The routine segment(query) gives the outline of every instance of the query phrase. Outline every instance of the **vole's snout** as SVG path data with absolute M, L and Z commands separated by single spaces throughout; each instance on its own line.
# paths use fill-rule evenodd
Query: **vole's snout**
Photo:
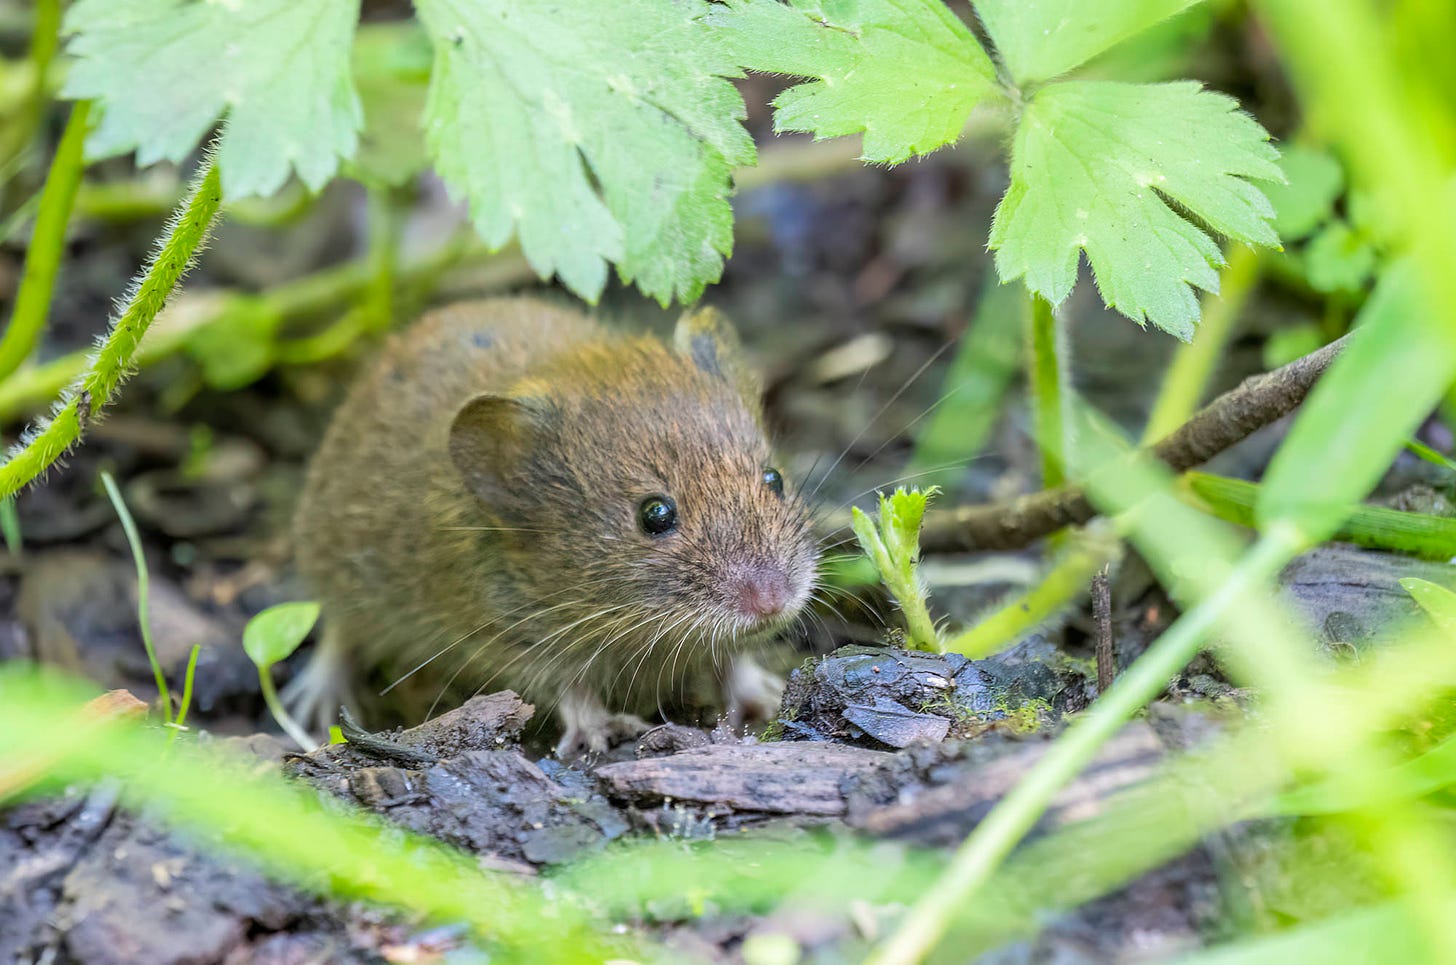
M 774 564 L 758 564 L 746 568 L 731 577 L 727 588 L 729 598 L 743 616 L 755 621 L 766 620 L 780 615 L 788 606 L 794 594 L 787 575 L 781 566 Z

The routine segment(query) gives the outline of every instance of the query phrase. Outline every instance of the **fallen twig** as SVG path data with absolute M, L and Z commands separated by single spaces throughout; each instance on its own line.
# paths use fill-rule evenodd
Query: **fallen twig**
M 1252 376 L 1199 411 L 1190 420 L 1152 447 L 1152 453 L 1174 471 L 1181 473 L 1204 462 L 1295 409 L 1348 342 L 1349 334 L 1272 372 Z M 943 552 L 1021 548 L 1065 526 L 1084 523 L 1096 514 L 1080 486 L 1066 486 L 1021 497 L 1006 503 L 945 509 L 929 515 L 921 538 L 922 552 Z M 836 530 L 834 542 L 843 541 Z

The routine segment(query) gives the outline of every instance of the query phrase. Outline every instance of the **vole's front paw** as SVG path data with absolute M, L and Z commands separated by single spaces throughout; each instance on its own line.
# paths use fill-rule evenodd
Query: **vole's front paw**
M 635 738 L 651 726 L 635 715 L 609 712 L 595 694 L 572 690 L 563 697 L 558 707 L 558 715 L 564 732 L 554 751 L 559 759 L 573 759 L 588 753 L 603 753 L 616 743 Z
M 767 723 L 777 715 L 782 700 L 785 684 L 782 678 L 767 670 L 748 655 L 737 656 L 730 667 L 724 690 L 728 723 L 735 731 L 740 731 L 746 723 Z
M 326 627 L 322 637 L 302 670 L 281 689 L 280 698 L 286 710 L 297 722 L 316 736 L 321 735 L 326 741 L 330 726 L 338 722 L 339 708 L 353 704 L 344 651 L 334 634 Z

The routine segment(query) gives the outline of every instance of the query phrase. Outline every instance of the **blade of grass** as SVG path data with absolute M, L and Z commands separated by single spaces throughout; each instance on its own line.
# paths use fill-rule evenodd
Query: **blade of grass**
M 171 699 L 163 670 L 158 659 L 152 637 L 149 616 L 149 573 L 138 531 L 113 477 L 109 472 L 102 471 L 101 480 L 108 496 L 120 520 L 131 551 L 137 574 L 137 618 L 148 660 L 153 673 L 164 720 L 170 724 L 173 720 Z
M 1350 506 L 1345 521 L 1330 538 L 1374 549 L 1394 551 L 1442 561 L 1456 557 L 1456 519 L 1374 506 Z M 1211 512 L 1223 519 L 1244 526 L 1255 526 L 1255 510 L 1261 488 L 1259 484 L 1198 472 L 1188 472 L 1183 478 L 1188 487 Z
M 1297 962 L 1318 962 L 1324 965 L 1380 963 L 1403 963 L 1425 961 L 1427 951 L 1418 939 L 1418 932 L 1412 928 L 1412 912 L 1409 902 L 1395 901 L 1350 911 L 1308 925 L 1176 959 L 1179 965 L 1286 965 Z M 1442 895 L 1435 899 L 1447 908 L 1447 913 L 1456 917 L 1456 895 Z
M 190 652 L 184 676 L 183 690 L 175 720 L 171 723 L 175 729 L 171 736 L 174 737 L 177 732 L 184 728 L 192 699 L 197 661 L 200 653 L 200 645 L 194 644 Z
M 9 759 L 49 761 L 46 789 L 108 776 L 121 780 L 122 801 L 181 829 L 200 829 L 217 836 L 267 873 L 314 893 L 381 903 L 423 914 L 440 923 L 464 922 L 505 961 L 583 963 L 625 958 L 652 960 L 648 949 L 634 948 L 630 939 L 598 931 L 580 904 L 559 893 L 549 898 L 532 881 L 482 869 L 477 858 L 359 812 L 346 812 L 310 789 L 186 743 L 169 744 L 157 730 L 115 721 L 87 721 L 76 714 L 89 695 L 83 687 L 48 674 L 0 669 L 0 731 Z
M 1438 451 L 1415 440 L 1407 440 L 1405 444 L 1406 449 L 1426 461 L 1439 466 L 1451 472 L 1456 473 L 1456 462 Z
M 7 168 L 13 160 L 22 158 L 44 119 L 49 100 L 48 93 L 50 69 L 59 48 L 59 34 L 62 16 L 60 0 L 35 0 L 35 12 L 28 53 L 28 60 L 31 72 L 30 89 L 27 94 L 25 107 L 17 122 L 0 131 L 0 168 Z
M 7 327 L 0 339 L 0 382 L 4 381 L 31 356 L 45 327 L 55 281 L 65 246 L 66 232 L 84 165 L 83 150 L 88 128 L 89 102 L 81 101 L 73 106 L 42 191 L 34 228 L 27 250 L 22 274 Z
M 874 965 L 908 965 L 922 960 L 938 943 L 957 910 L 988 881 L 998 865 L 1037 822 L 1056 793 L 1088 764 L 1099 748 L 1166 685 L 1202 647 L 1224 612 L 1249 590 L 1260 585 L 1287 563 L 1288 547 L 1271 540 L 1257 545 L 1225 578 L 1220 588 L 1174 623 L 1054 744 L 1024 778 L 999 802 L 957 850 L 944 875 L 917 901 L 892 935 L 867 960 Z

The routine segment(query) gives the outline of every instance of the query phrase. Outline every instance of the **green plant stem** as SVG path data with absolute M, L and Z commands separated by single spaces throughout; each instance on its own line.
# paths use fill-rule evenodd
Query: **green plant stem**
M 93 363 L 71 390 L 65 392 L 50 420 L 0 467 L 0 497 L 12 494 L 42 474 L 79 440 L 92 415 L 108 404 L 121 381 L 134 364 L 137 346 L 205 242 L 221 207 L 220 175 L 213 155 L 209 153 L 189 198 L 169 226 L 161 246 L 134 287 L 123 310 L 95 354 Z
M 1067 403 L 1064 364 L 1066 360 L 1065 344 L 1060 334 L 1060 327 L 1051 304 L 1041 297 L 1027 293 L 1031 300 L 1029 346 L 1030 379 L 1036 440 L 1041 454 L 1042 489 L 1052 489 L 1066 483 L 1067 425 L 1065 407 Z
M 168 724 L 173 722 L 170 694 L 162 667 L 157 656 L 151 633 L 149 614 L 149 573 L 139 534 L 133 519 L 111 474 L 103 470 L 101 480 L 109 498 L 120 520 L 131 551 L 137 574 L 137 617 L 143 643 L 156 685 L 164 719 Z
M 289 714 L 279 698 L 272 679 L 270 666 L 258 666 L 260 687 L 267 707 L 277 723 L 304 753 L 310 753 L 318 744 L 311 740 L 308 734 Z
M 1456 557 L 1456 519 L 1374 506 L 1351 506 L 1348 517 L 1331 538 L 1370 548 L 1400 552 L 1443 561 Z M 1239 525 L 1251 527 L 1255 526 L 1254 509 L 1259 497 L 1260 484 L 1198 472 L 1188 472 L 1183 478 L 1189 489 L 1208 510 L 1220 518 Z
M 1001 415 L 1002 401 L 1019 368 L 1028 322 L 1024 317 L 1030 306 L 1019 285 L 1002 285 L 994 272 L 989 272 L 971 322 L 961 337 L 961 342 L 945 376 L 937 405 L 916 438 L 915 448 L 906 471 L 916 475 L 919 486 L 948 485 L 963 475 L 966 462 L 981 451 Z
M 398 264 L 398 240 L 399 228 L 393 189 L 383 185 L 370 185 L 366 188 L 369 231 L 369 247 L 370 281 L 364 295 L 365 323 L 368 330 L 377 332 L 388 330 L 394 322 L 395 287 Z
M 175 720 L 172 722 L 175 729 L 172 735 L 175 739 L 176 733 L 184 728 L 192 699 L 197 661 L 200 653 L 200 645 L 194 644 L 190 652 L 183 683 L 183 690 Z
M 48 103 L 47 92 L 51 65 L 59 48 L 59 36 L 62 16 L 60 0 L 36 0 L 28 59 L 32 73 L 31 86 L 21 118 L 8 129 L 0 140 L 0 168 L 24 152 L 40 127 Z
M 46 323 L 55 282 L 65 245 L 67 227 L 84 166 L 83 149 L 88 128 L 89 102 L 82 101 L 74 105 L 50 168 L 40 199 L 39 208 L 9 322 L 0 340 L 0 382 L 4 380 L 27 360 L 34 350 Z
M 1180 345 L 1165 375 L 1144 431 L 1143 444 L 1150 446 L 1188 421 L 1205 395 L 1216 368 L 1223 357 L 1235 324 L 1261 275 L 1261 258 L 1257 252 L 1245 245 L 1235 244 L 1229 252 L 1228 261 L 1220 277 L 1219 294 L 1203 297 L 1202 319 L 1190 343 Z
M 1061 557 L 1037 584 L 978 621 L 975 625 L 945 643 L 945 649 L 975 659 L 985 658 L 1001 651 L 1041 623 L 1071 605 L 1087 591 L 1090 582 L 1099 570 L 1117 555 L 1121 543 L 1110 533 L 1100 536 L 1090 533 L 1090 526 L 1077 537 L 1069 541 Z
M 918 900 L 892 935 L 868 960 L 875 965 L 907 965 L 921 961 L 940 939 L 952 917 L 986 881 L 1009 852 L 1037 822 L 1056 793 L 1090 761 L 1097 751 L 1122 725 L 1166 687 L 1199 650 L 1229 606 L 1278 572 L 1287 563 L 1292 551 L 1284 540 L 1267 540 L 1255 545 L 1216 591 L 1176 621 L 1051 748 L 1016 787 L 1001 800 L 958 849 L 940 880 Z
M 357 299 L 370 282 L 368 259 L 359 259 L 283 284 L 260 295 L 232 293 L 216 297 L 217 310 L 190 315 L 180 324 L 155 327 L 139 348 L 132 362 L 141 369 L 185 350 L 192 337 L 212 325 L 226 323 L 239 300 L 255 299 L 263 302 L 249 310 L 274 312 L 287 323 L 326 313 Z M 534 276 L 523 258 L 514 251 L 491 254 L 480 244 L 446 245 L 424 258 L 401 266 L 397 286 L 404 301 L 415 302 L 434 286 L 440 274 L 454 266 L 478 264 L 484 269 L 472 282 L 476 290 L 506 289 Z M 21 371 L 0 385 L 0 420 L 14 419 L 45 405 L 88 368 L 90 352 L 78 351 Z M 333 332 L 329 335 L 330 355 L 321 355 L 319 346 L 303 353 L 309 361 L 336 355 L 352 343 Z M 307 343 L 317 336 L 280 342 L 279 357 L 289 352 L 294 342 Z M 363 330 L 352 321 L 348 323 L 355 335 Z M 318 335 L 331 332 L 332 325 Z
M 0 500 L 0 534 L 3 538 L 8 552 L 13 557 L 18 558 L 23 550 L 23 537 L 18 513 L 14 497 L 6 497 Z

